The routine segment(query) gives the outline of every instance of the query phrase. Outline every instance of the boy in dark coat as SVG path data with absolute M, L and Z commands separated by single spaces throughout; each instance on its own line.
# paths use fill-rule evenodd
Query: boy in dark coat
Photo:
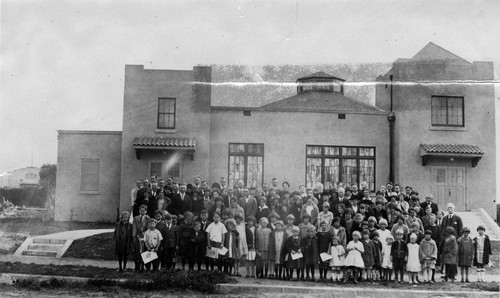
M 315 281 L 314 274 L 315 266 L 318 262 L 318 247 L 317 238 L 315 235 L 315 228 L 316 227 L 312 226 L 307 229 L 307 237 L 301 239 L 301 244 L 300 246 L 303 253 L 304 262 L 306 274 L 306 281 Z M 302 270 L 301 275 L 302 279 L 304 275 Z
M 194 222 L 193 230 L 190 238 L 188 247 L 188 251 L 189 271 L 193 271 L 195 263 L 196 263 L 198 267 L 198 271 L 201 271 L 201 265 L 205 255 L 206 251 L 206 237 L 203 231 L 201 231 L 201 222 Z
M 177 226 L 173 225 L 171 216 L 167 214 L 165 217 L 165 224 L 160 226 L 159 230 L 162 235 L 163 240 L 162 241 L 162 248 L 160 256 L 161 265 L 162 269 L 167 269 L 174 268 L 175 266 L 174 260 L 179 241 L 179 234 Z
M 393 268 L 395 276 L 395 283 L 402 283 L 404 276 L 404 271 L 408 256 L 408 250 L 407 243 L 403 239 L 404 234 L 403 230 L 398 230 L 395 232 L 396 236 L 396 240 L 392 243 L 391 250 L 391 259 L 393 264 Z M 398 281 L 398 275 L 399 274 L 400 278 Z

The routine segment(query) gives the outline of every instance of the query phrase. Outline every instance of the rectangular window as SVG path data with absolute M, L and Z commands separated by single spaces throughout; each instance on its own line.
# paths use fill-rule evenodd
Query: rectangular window
M 81 191 L 99 191 L 99 182 L 100 160 L 98 159 L 82 159 L 81 180 Z
M 234 186 L 239 180 L 243 180 L 246 186 L 252 188 L 261 187 L 263 182 L 264 149 L 264 144 L 236 143 L 229 143 L 229 163 L 228 167 L 229 185 Z
M 150 165 L 150 176 L 153 176 L 162 177 L 162 166 L 163 166 L 162 162 L 151 162 Z
M 432 126 L 445 126 L 464 127 L 464 97 L 438 96 L 432 96 L 431 101 L 431 122 Z
M 158 98 L 158 118 L 157 129 L 175 129 L 176 104 L 176 98 Z
M 308 188 L 315 188 L 320 181 L 326 189 L 338 188 L 341 181 L 344 186 L 350 185 L 355 183 L 359 185 L 363 181 L 368 184 L 370 191 L 375 191 L 375 147 L 331 146 L 306 146 L 306 184 Z

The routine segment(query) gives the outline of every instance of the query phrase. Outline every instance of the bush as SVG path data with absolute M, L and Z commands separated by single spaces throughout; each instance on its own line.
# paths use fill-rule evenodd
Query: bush
M 468 288 L 472 288 L 481 290 L 483 291 L 500 292 L 500 284 L 496 282 L 488 282 L 486 283 L 474 282 L 472 283 L 467 285 Z
M 17 206 L 38 207 L 42 208 L 45 207 L 47 195 L 47 188 L 13 188 L 11 189 L 0 189 L 0 196 L 2 196 L 13 204 Z

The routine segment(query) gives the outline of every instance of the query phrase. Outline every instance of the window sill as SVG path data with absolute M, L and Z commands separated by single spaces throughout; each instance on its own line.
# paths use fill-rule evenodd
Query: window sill
M 82 195 L 100 195 L 100 191 L 80 191 L 79 194 Z
M 468 130 L 464 127 L 456 127 L 438 126 L 430 126 L 429 130 L 440 131 L 458 131 L 465 132 Z
M 157 128 L 155 132 L 158 133 L 173 134 L 177 133 L 177 130 L 175 129 L 159 129 Z

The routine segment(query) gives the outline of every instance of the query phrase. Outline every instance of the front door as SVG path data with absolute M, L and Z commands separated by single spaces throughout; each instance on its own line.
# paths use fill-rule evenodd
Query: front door
M 455 205 L 457 211 L 466 211 L 470 209 L 467 202 L 466 187 L 467 172 L 465 167 L 458 167 L 445 166 L 441 167 L 430 167 L 431 175 L 431 192 L 435 198 L 434 201 L 438 204 L 440 208 L 445 208 L 447 204 L 451 202 Z

